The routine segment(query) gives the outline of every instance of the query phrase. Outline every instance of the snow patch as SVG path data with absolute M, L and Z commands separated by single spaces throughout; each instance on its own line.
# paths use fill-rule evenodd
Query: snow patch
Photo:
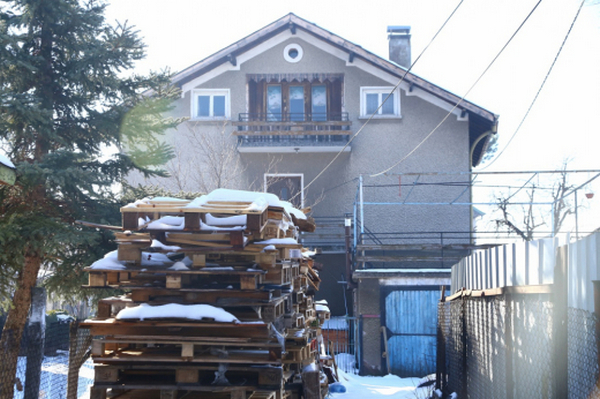
M 156 248 L 167 251 L 177 251 L 181 249 L 181 247 L 180 246 L 170 245 L 166 245 L 159 241 L 160 240 L 153 239 L 151 245 L 152 248 Z
M 119 312 L 116 317 L 119 320 L 137 319 L 141 320 L 159 318 L 180 318 L 194 320 L 213 319 L 217 322 L 240 322 L 237 318 L 230 313 L 220 308 L 204 304 L 194 305 L 168 304 L 156 306 L 152 306 L 148 304 L 141 304 L 141 305 L 124 309 Z
M 287 238 L 276 238 L 270 239 L 263 241 L 255 242 L 255 244 L 277 245 L 283 245 L 298 244 L 297 240 L 293 238 L 289 237 Z
M 105 254 L 104 258 L 100 259 L 93 263 L 90 267 L 91 269 L 112 270 L 122 270 L 126 269 L 124 262 L 118 261 L 118 253 L 116 250 Z
M 2 164 L 10 168 L 15 169 L 15 165 L 5 156 L 6 155 L 0 154 L 0 164 Z
M 175 262 L 172 266 L 167 269 L 169 270 L 190 270 L 183 262 L 179 261 L 180 262 Z

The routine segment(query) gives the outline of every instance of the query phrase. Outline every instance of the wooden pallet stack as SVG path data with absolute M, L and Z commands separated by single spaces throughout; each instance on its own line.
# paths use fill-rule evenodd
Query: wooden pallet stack
M 145 199 L 121 208 L 123 231 L 115 234 L 119 249 L 85 270 L 89 273 L 89 287 L 122 289 L 126 294 L 99 300 L 97 317 L 80 324 L 94 336 L 92 354 L 95 365 L 95 382 L 91 390 L 93 399 L 115 396 L 126 398 L 162 398 L 192 397 L 240 399 L 277 399 L 301 397 L 320 398 L 326 394 L 327 384 L 320 370 L 319 352 L 321 341 L 320 326 L 329 315 L 316 312 L 313 295 L 321 280 L 313 267 L 312 254 L 296 242 L 300 231 L 314 231 L 315 225 L 300 212 L 271 194 L 226 190 L 217 191 L 191 201 L 168 198 Z

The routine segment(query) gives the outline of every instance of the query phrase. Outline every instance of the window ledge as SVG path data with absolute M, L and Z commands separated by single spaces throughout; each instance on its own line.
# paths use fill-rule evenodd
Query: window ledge
M 211 117 L 201 118 L 193 117 L 188 119 L 189 122 L 231 122 L 232 120 L 231 118 L 225 117 Z
M 372 120 L 400 120 L 402 119 L 402 115 L 392 115 L 388 116 L 382 115 L 376 115 L 374 116 L 373 116 Z M 368 120 L 371 116 L 369 115 L 367 116 L 360 116 L 359 115 L 358 120 Z

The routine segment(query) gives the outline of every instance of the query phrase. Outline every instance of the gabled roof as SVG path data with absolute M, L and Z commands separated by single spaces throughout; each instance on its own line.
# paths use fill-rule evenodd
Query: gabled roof
M 498 116 L 487 110 L 456 95 L 412 73 L 406 73 L 407 69 L 366 50 L 360 46 L 291 13 L 268 25 L 217 52 L 174 75 L 172 82 L 180 87 L 193 80 L 226 63 L 236 64 L 236 57 L 258 46 L 262 43 L 286 30 L 290 30 L 294 35 L 297 30 L 301 30 L 347 53 L 349 60 L 360 59 L 374 67 L 400 79 L 404 76 L 404 80 L 411 88 L 415 87 L 446 102 L 452 106 L 458 104 L 457 109 L 469 115 L 469 127 L 470 145 L 476 143 L 481 135 L 489 131 L 496 132 Z M 476 146 L 473 156 L 472 165 L 476 166 L 480 161 L 485 151 L 490 136 L 486 139 L 482 139 Z

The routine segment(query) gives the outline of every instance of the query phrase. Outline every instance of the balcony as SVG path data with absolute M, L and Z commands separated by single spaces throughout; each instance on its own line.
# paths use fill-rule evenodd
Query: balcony
M 232 123 L 238 129 L 233 133 L 238 136 L 238 145 L 241 151 L 251 152 L 263 149 L 266 153 L 277 148 L 297 151 L 301 148 L 309 147 L 314 150 L 318 147 L 322 151 L 337 151 L 348 142 L 350 135 L 350 127 L 352 123 L 348 119 L 348 112 L 343 113 L 303 114 L 288 113 L 284 114 L 275 114 L 271 113 L 255 114 L 245 113 L 239 114 L 238 120 Z

